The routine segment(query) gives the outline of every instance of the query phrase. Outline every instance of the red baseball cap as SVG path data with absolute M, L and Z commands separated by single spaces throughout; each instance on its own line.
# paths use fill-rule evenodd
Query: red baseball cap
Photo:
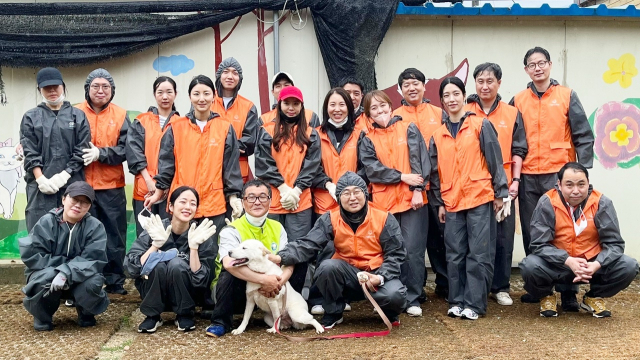
M 278 101 L 289 98 L 295 98 L 302 102 L 304 102 L 302 93 L 300 89 L 294 86 L 288 86 L 283 88 L 280 92 L 279 96 Z

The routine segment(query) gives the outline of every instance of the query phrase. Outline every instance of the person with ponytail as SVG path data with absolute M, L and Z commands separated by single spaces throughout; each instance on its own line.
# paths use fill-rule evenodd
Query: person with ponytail
M 156 189 L 153 177 L 157 174 L 158 158 L 160 147 L 160 141 L 171 121 L 178 118 L 179 114 L 176 110 L 174 103 L 177 93 L 175 80 L 166 76 L 160 76 L 153 82 L 153 93 L 157 103 L 157 107 L 151 106 L 148 111 L 137 116 L 128 130 L 126 146 L 126 154 L 129 171 L 135 176 L 132 202 L 135 217 L 137 234 L 139 237 L 143 230 L 138 215 L 145 209 L 143 204 L 146 197 L 153 195 Z M 166 209 L 166 200 L 156 204 L 152 204 L 147 210 L 154 214 L 158 214 L 162 219 L 169 218 Z
M 65 100 L 66 86 L 59 70 L 52 68 L 42 68 L 37 75 L 37 88 L 44 101 L 24 114 L 20 127 L 20 143 L 23 148 L 27 203 L 25 214 L 27 230 L 31 231 L 39 219 L 51 210 L 62 206 L 62 196 L 68 184 L 85 179 L 83 156 L 83 149 L 88 147 L 91 137 L 89 124 L 84 113 Z

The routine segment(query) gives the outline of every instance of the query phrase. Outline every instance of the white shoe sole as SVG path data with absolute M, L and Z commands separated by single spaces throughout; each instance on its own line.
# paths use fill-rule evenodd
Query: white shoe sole
M 411 317 L 420 317 L 424 314 L 422 314 L 422 309 L 419 310 L 421 310 L 418 314 L 417 312 L 415 313 L 411 313 L 407 308 L 407 315 Z
M 324 314 L 324 310 L 322 306 L 313 306 L 310 312 L 313 315 L 322 315 Z
M 177 319 L 176 321 L 175 319 L 174 323 L 179 331 L 190 331 L 195 329 L 196 327 L 195 325 L 189 328 L 181 328 Z
M 329 326 L 323 326 L 324 329 L 331 329 L 335 327 L 337 325 L 342 323 L 344 319 L 345 318 L 341 318 Z
M 156 329 L 164 324 L 162 320 L 158 320 L 160 321 L 157 321 L 154 328 L 150 329 L 140 329 L 139 327 L 138 332 L 141 333 L 153 333 L 158 330 Z

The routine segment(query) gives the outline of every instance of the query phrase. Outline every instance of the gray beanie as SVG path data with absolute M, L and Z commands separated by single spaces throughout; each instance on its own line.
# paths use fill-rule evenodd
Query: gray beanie
M 102 68 L 98 68 L 90 72 L 90 74 L 88 75 L 84 85 L 85 95 L 85 99 L 90 103 L 89 90 L 90 86 L 93 80 L 97 78 L 102 78 L 106 80 L 110 83 L 111 87 L 111 98 L 109 102 L 114 98 L 115 94 L 115 83 L 110 73 L 106 70 Z
M 216 79 L 215 81 L 216 91 L 221 98 L 223 93 L 223 88 L 221 82 L 221 75 L 224 70 L 229 67 L 233 68 L 238 72 L 239 78 L 239 82 L 235 89 L 233 97 L 234 98 L 236 97 L 242 84 L 243 78 L 243 71 L 241 65 L 234 57 L 230 57 L 225 59 L 220 63 L 216 72 Z
M 364 180 L 360 176 L 353 172 L 348 171 L 343 175 L 341 176 L 336 185 L 336 196 L 340 196 L 346 187 L 352 186 L 356 186 L 360 188 L 364 193 L 366 198 L 368 198 L 367 186 Z

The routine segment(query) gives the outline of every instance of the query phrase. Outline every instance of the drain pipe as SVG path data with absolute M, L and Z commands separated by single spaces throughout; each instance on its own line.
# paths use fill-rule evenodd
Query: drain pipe
M 274 74 L 280 73 L 280 67 L 279 44 L 279 11 L 277 10 L 273 12 L 273 25 L 274 47 Z M 274 102 L 277 102 L 277 99 L 274 98 Z

